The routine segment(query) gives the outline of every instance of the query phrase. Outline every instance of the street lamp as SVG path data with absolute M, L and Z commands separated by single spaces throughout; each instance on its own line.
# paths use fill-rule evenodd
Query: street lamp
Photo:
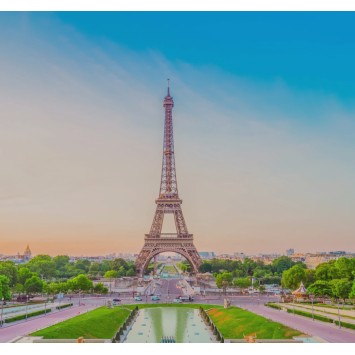
M 45 298 L 45 315 L 46 315 L 46 305 L 48 300 L 47 297 Z M 47 296 L 47 295 L 46 295 Z
M 314 295 L 310 295 L 310 298 L 312 302 L 312 319 L 314 322 Z
M 2 302 L 1 315 L 0 327 L 4 326 L 3 325 L 3 312 L 4 302 L 4 298 L 2 298 Z
M 79 304 L 77 305 L 81 306 L 81 302 L 80 295 L 81 297 L 81 292 L 79 289 Z
M 26 320 L 27 322 L 28 314 L 28 303 L 29 295 L 26 295 Z
M 341 320 L 340 315 L 339 302 L 339 298 L 337 303 L 338 309 L 338 325 L 340 329 L 341 327 Z
M 295 296 L 293 295 L 292 299 L 293 297 L 293 315 L 295 315 L 295 305 L 294 304 L 295 300 Z

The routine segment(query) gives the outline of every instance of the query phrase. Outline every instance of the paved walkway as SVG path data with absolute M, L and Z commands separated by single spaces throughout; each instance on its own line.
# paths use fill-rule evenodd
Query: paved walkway
M 47 314 L 46 316 L 43 315 L 38 317 L 30 318 L 26 321 L 22 321 L 19 323 L 11 323 L 5 327 L 0 328 L 0 343 L 9 342 L 18 337 L 28 335 L 28 334 L 38 330 L 63 321 L 70 318 L 98 307 L 102 306 L 102 303 L 98 304 L 86 304 L 80 306 L 76 305 L 71 308 L 62 310 L 57 312 Z
M 284 311 L 277 310 L 267 307 L 262 304 L 252 304 L 243 304 L 242 308 L 246 309 L 252 312 L 274 321 L 278 322 L 312 336 L 318 337 L 328 342 L 337 343 L 355 343 L 355 331 L 341 328 L 333 324 L 321 322 L 304 317 L 288 313 Z M 231 304 L 239 306 L 235 299 Z
M 338 318 L 337 310 L 334 310 L 337 312 L 328 312 L 320 307 L 315 307 L 314 310 L 314 314 L 320 315 L 338 321 L 339 317 Z M 309 313 L 312 313 L 312 307 L 303 307 L 305 306 L 295 304 L 294 306 L 291 304 L 280 304 L 280 306 L 293 310 L 293 309 L 298 310 Z M 348 323 L 355 324 L 355 318 L 350 318 L 350 317 L 340 313 L 341 317 L 340 316 L 341 321 L 347 322 Z

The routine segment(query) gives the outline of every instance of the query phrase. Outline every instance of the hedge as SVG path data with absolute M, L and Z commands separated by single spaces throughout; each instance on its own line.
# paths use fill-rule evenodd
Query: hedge
M 346 328 L 353 329 L 355 330 L 355 324 L 349 323 L 348 323 L 341 321 L 340 324 L 341 326 Z M 335 321 L 335 324 L 338 325 L 339 325 L 339 321 Z
M 73 306 L 73 303 L 69 303 L 71 304 L 66 304 L 59 306 L 56 307 L 57 310 L 63 309 L 64 308 Z
M 270 303 L 265 303 L 265 306 L 267 306 L 271 308 L 277 309 L 278 310 L 282 310 L 282 307 L 276 304 Z
M 26 314 L 22 314 L 24 315 L 21 315 L 10 318 L 5 319 L 4 323 L 9 323 L 24 319 L 26 319 Z M 30 313 L 27 314 L 27 318 L 43 314 L 51 312 L 51 309 L 46 309 L 48 310 L 42 310 Z
M 333 319 L 331 319 L 327 317 L 316 314 L 315 313 L 312 317 L 312 313 L 310 313 L 298 310 L 294 310 L 289 308 L 287 310 L 288 313 L 292 313 L 303 316 L 316 319 L 321 321 L 326 322 L 333 323 Z

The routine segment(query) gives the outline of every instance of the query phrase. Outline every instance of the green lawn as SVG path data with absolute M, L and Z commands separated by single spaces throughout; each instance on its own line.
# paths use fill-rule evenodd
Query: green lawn
M 177 274 L 177 271 L 175 267 L 171 265 L 165 265 L 162 270 L 162 273 L 164 273 Z
M 227 309 L 215 307 L 217 308 L 211 309 L 207 312 L 212 320 L 219 330 L 225 339 L 243 339 L 244 335 L 248 335 L 256 333 L 257 339 L 292 339 L 292 337 L 302 335 L 299 331 L 293 329 L 276 322 L 271 321 L 263 317 L 242 309 L 235 307 L 231 307 Z
M 87 313 L 85 313 L 54 325 L 31 334 L 31 336 L 42 336 L 46 339 L 75 339 L 81 336 L 87 339 L 111 339 L 130 313 L 128 309 L 117 307 L 110 309 L 105 307 L 101 307 Z
M 181 307 L 198 308 L 201 306 L 206 310 L 213 321 L 225 339 L 241 339 L 244 335 L 248 335 L 256 332 L 258 339 L 289 339 L 302 333 L 277 323 L 270 321 L 262 317 L 247 311 L 234 307 L 225 309 L 221 306 L 206 304 L 161 304 L 141 304 L 137 306 L 140 308 L 163 307 Z M 110 309 L 102 307 L 31 334 L 33 336 L 42 336 L 46 339 L 75 339 L 81 336 L 88 339 L 111 339 L 124 322 L 129 313 L 128 309 L 132 309 L 137 305 L 124 305 Z

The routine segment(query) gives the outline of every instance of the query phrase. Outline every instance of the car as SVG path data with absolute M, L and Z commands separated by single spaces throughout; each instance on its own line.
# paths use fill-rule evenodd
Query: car
M 182 300 L 179 298 L 175 298 L 174 300 L 173 298 L 173 303 L 182 303 Z
M 121 301 L 121 299 L 115 298 L 112 300 L 112 304 L 115 305 L 119 304 Z
M 142 301 L 142 300 L 141 296 L 136 296 L 134 297 L 135 301 Z
M 149 295 L 150 296 L 154 296 L 154 293 L 151 292 Z
M 160 297 L 156 295 L 157 296 L 153 296 L 152 295 L 151 300 L 156 301 L 160 300 Z
M 189 296 L 182 296 L 180 297 L 179 297 L 182 302 L 189 302 L 193 301 L 193 297 Z

